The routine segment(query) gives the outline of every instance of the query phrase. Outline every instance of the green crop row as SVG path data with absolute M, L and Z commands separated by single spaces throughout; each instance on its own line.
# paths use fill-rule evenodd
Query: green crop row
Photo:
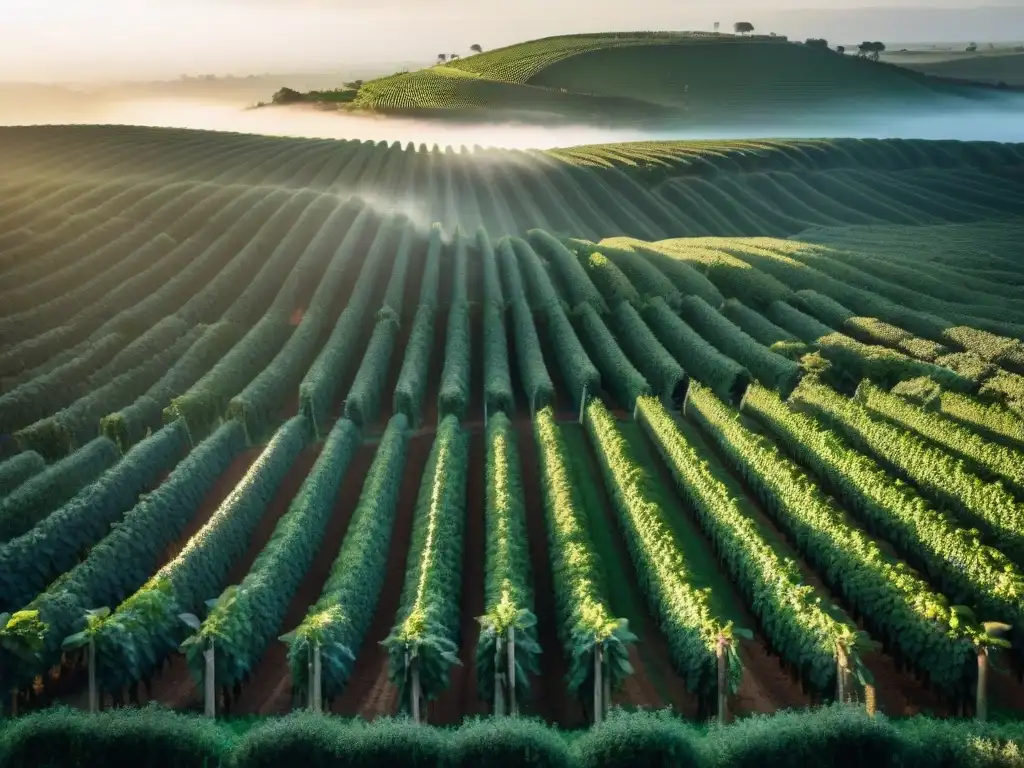
M 511 306 L 514 335 L 514 342 L 521 385 L 531 403 L 531 410 L 536 411 L 554 401 L 554 387 L 547 368 L 535 325 L 533 315 L 525 299 L 521 298 L 513 301 Z
M 514 406 L 514 397 L 510 372 L 507 337 L 505 324 L 504 309 L 499 305 L 487 300 L 483 308 L 484 400 L 489 415 L 501 411 L 507 414 L 512 414 Z
M 606 314 L 609 308 L 602 295 L 591 281 L 587 273 L 573 254 L 561 241 L 543 230 L 533 229 L 527 233 L 530 242 L 539 254 L 548 260 L 555 272 L 559 275 L 569 300 L 570 306 L 574 308 L 583 303 L 587 303 L 600 314 Z
M 245 447 L 244 427 L 236 422 L 227 422 L 186 456 L 156 490 L 142 498 L 114 529 L 89 551 L 86 558 L 62 575 L 22 609 L 12 614 L 6 627 L 0 629 L 0 646 L 20 660 L 15 672 L 22 682 L 59 663 L 62 643 L 69 635 L 82 629 L 86 611 L 118 603 L 148 580 L 169 545 L 177 540 L 218 478 Z M 64 537 L 78 536 L 78 532 L 64 529 Z
M 5 542 L 22 535 L 77 494 L 80 490 L 93 482 L 122 457 L 115 444 L 105 437 L 99 437 L 60 461 L 48 467 L 29 479 L 7 497 L 0 500 L 0 542 Z
M 345 402 L 344 416 L 361 428 L 372 425 L 378 417 L 383 390 L 386 384 L 393 352 L 399 330 L 399 320 L 390 307 L 386 305 L 378 314 L 378 319 Z
M 25 605 L 63 573 L 74 567 L 87 552 L 110 532 L 138 502 L 140 496 L 155 487 L 164 473 L 170 470 L 179 462 L 187 446 L 187 433 L 182 422 L 161 429 L 135 446 L 119 462 L 25 534 L 0 546 L 0 610 L 5 611 Z
M 842 396 L 819 383 L 808 381 L 794 393 L 795 401 L 811 410 L 824 421 L 840 431 L 855 443 L 919 487 L 922 491 L 958 513 L 970 525 L 978 525 L 997 547 L 1017 563 L 1024 563 L 1024 506 L 998 484 L 987 483 L 967 470 L 960 461 L 945 451 L 930 445 L 924 440 L 872 414 L 863 406 Z
M 956 601 L 974 603 L 992 619 L 1012 621 L 1018 638 L 1024 617 L 1020 606 L 1024 591 L 1024 574 L 1001 553 L 983 544 L 975 531 L 967 530 L 945 514 L 935 509 L 910 486 L 896 483 L 875 461 L 845 444 L 843 440 L 810 417 L 792 410 L 777 396 L 759 387 L 749 390 L 743 409 L 764 425 L 796 460 L 810 469 L 846 508 L 873 533 L 887 542 L 936 582 L 947 596 Z
M 986 439 L 974 432 L 947 419 L 936 418 L 935 414 L 883 390 L 866 381 L 858 387 L 855 399 L 870 411 L 926 438 L 944 449 L 967 459 L 972 468 L 977 469 L 983 474 L 1001 479 L 1010 490 L 1019 494 L 1024 493 L 1024 453 Z
M 427 700 L 434 699 L 447 686 L 450 665 L 458 663 L 461 575 L 465 513 L 468 452 L 468 441 L 455 416 L 447 416 L 439 424 L 432 450 L 424 471 L 417 499 L 403 590 L 396 622 L 384 645 L 388 649 L 390 679 L 399 689 L 402 708 L 410 706 L 411 669 L 419 672 L 420 694 Z
M 0 462 L 0 501 L 17 489 L 23 484 L 45 470 L 46 464 L 42 456 L 34 451 L 23 451 L 8 459 Z
M 319 645 L 323 667 L 322 694 L 329 700 L 339 694 L 346 684 L 375 612 L 386 573 L 390 539 L 406 462 L 409 422 L 405 414 L 396 414 L 389 422 L 365 479 L 346 534 L 318 600 L 309 610 L 299 627 L 282 638 L 289 643 L 288 658 L 293 680 L 300 689 L 309 689 L 309 653 Z M 328 438 L 332 449 L 338 438 Z
M 732 579 L 757 617 L 774 651 L 799 669 L 805 683 L 818 694 L 825 697 L 834 695 L 837 673 L 837 657 L 842 651 L 852 662 L 863 635 L 850 621 L 824 609 L 813 588 L 803 584 L 803 576 L 793 562 L 782 558 L 765 537 L 755 521 L 746 515 L 661 404 L 652 399 L 641 399 L 639 409 L 640 419 L 676 481 L 677 487 L 694 511 L 702 528 L 723 560 Z
M 506 414 L 497 413 L 488 420 L 485 504 L 485 613 L 480 619 L 481 629 L 476 655 L 477 684 L 480 697 L 487 702 L 494 696 L 495 672 L 507 678 L 505 658 L 495 659 L 496 651 L 507 638 L 509 631 L 514 632 L 515 654 L 515 688 L 525 693 L 529 690 L 530 676 L 538 672 L 540 648 L 538 643 L 521 469 L 514 429 Z
M 587 351 L 596 364 L 607 389 L 614 396 L 621 407 L 631 410 L 637 397 L 651 394 L 651 388 L 648 382 L 623 351 L 600 315 L 590 303 L 580 303 L 573 312 Z
M 438 398 L 438 412 L 443 417 L 452 414 L 461 419 L 465 417 L 470 399 L 471 330 L 469 305 L 463 301 L 451 305 L 449 310 L 445 352 L 445 361 L 441 376 Z
M 233 565 L 249 548 L 252 535 L 287 473 L 309 439 L 309 425 L 305 417 L 296 416 L 283 425 L 203 527 L 192 536 L 179 553 L 106 617 L 88 629 L 96 647 L 97 679 L 101 690 L 115 692 L 137 681 L 149 679 L 186 637 L 188 629 L 179 616 L 184 613 L 196 614 L 222 590 L 224 581 Z
M 923 406 L 930 411 L 991 436 L 1007 441 L 1020 450 L 1024 449 L 1024 418 L 998 403 L 986 403 L 968 395 L 943 390 L 929 379 L 916 379 L 901 383 L 892 389 L 892 393 Z
M 550 561 L 554 588 L 559 639 L 569 666 L 567 681 L 570 692 L 577 693 L 588 680 L 593 681 L 593 657 L 599 648 L 603 650 L 608 664 L 608 678 L 613 688 L 633 671 L 628 660 L 628 645 L 636 638 L 629 630 L 627 620 L 615 618 L 610 609 L 599 561 L 588 530 L 590 524 L 571 475 L 566 448 L 550 407 L 537 412 L 534 421 L 534 434 L 537 445 Z
M 607 409 L 595 399 L 587 407 L 585 422 L 619 526 L 622 530 L 641 588 L 668 644 L 674 665 L 690 691 L 706 697 L 714 696 L 718 685 L 716 651 L 720 638 L 732 630 L 715 615 L 710 603 L 710 590 L 698 588 L 661 503 L 661 492 L 652 476 L 636 459 Z M 729 654 L 728 677 L 731 693 L 738 688 L 742 673 L 738 654 Z M 647 413 L 651 398 L 642 398 L 638 407 Z
M 971 627 L 965 626 L 949 607 L 945 598 L 933 592 L 927 583 L 904 564 L 884 552 L 877 542 L 849 522 L 843 510 L 832 503 L 800 468 L 782 456 L 776 447 L 743 426 L 736 413 L 703 388 L 695 388 L 688 400 L 688 410 L 718 445 L 723 455 L 741 475 L 768 512 L 795 543 L 802 556 L 822 574 L 831 588 L 862 616 L 872 632 L 916 668 L 925 673 L 933 685 L 950 694 L 968 695 L 974 676 L 974 653 L 971 641 Z
M 360 444 L 359 430 L 352 422 L 342 419 L 332 429 L 313 468 L 287 510 L 277 523 L 269 540 L 255 560 L 240 585 L 229 586 L 216 600 L 199 628 L 186 642 L 186 659 L 196 677 L 200 677 L 205 669 L 204 651 L 213 644 L 215 677 L 219 685 L 231 686 L 246 679 L 279 629 L 293 595 L 307 572 L 320 545 L 348 467 Z
M 738 363 L 720 352 L 677 316 L 660 297 L 650 300 L 642 315 L 658 339 L 692 377 L 708 386 L 723 400 L 738 403 L 750 382 L 750 373 Z
M 423 402 L 428 383 L 431 356 L 434 342 L 435 307 L 430 304 L 420 304 L 416 312 L 404 354 L 403 362 L 396 385 L 393 400 L 393 406 L 395 413 L 404 413 L 412 424 L 418 424 L 422 418 Z

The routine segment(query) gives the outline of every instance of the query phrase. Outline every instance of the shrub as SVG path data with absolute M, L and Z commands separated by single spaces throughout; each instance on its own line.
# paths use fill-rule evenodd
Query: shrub
M 703 765 L 699 747 L 697 730 L 667 712 L 643 712 L 629 713 L 613 710 L 606 721 L 579 738 L 574 745 L 575 763 L 582 768 L 632 768 L 639 765 L 648 768 L 680 768 Z
M 461 727 L 452 740 L 448 764 L 453 768 L 568 768 L 572 763 L 570 750 L 566 742 L 558 732 L 539 721 L 527 719 L 513 718 L 491 719 L 468 722 Z

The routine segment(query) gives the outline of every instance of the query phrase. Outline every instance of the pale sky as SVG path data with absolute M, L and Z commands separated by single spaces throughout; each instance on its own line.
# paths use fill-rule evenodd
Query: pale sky
M 847 44 L 869 38 L 905 42 L 932 41 L 1024 41 L 1024 0 L 981 0 L 992 8 L 955 10 L 971 4 L 969 0 L 868 0 L 876 8 L 855 10 L 858 0 L 781 0 L 756 5 L 749 0 L 414 0 L 0 0 L 0 81 L 172 78 L 180 74 L 244 74 L 341 69 L 357 64 L 372 65 L 405 61 L 429 64 L 438 51 L 464 51 L 475 42 L 489 48 L 546 35 L 573 32 L 640 29 L 709 29 L 716 20 L 726 29 L 736 20 L 750 20 L 758 29 L 796 37 L 821 36 Z

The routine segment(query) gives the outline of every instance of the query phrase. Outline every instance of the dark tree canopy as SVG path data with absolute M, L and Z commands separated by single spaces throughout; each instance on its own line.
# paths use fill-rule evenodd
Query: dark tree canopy
M 746 34 L 750 33 L 754 31 L 754 27 L 752 23 L 748 22 L 736 22 L 734 25 L 734 29 L 737 34 Z

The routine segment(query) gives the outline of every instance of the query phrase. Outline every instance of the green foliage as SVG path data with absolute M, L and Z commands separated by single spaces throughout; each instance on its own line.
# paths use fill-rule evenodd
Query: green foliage
M 176 363 L 167 370 L 163 377 L 130 405 L 103 417 L 100 421 L 101 431 L 117 443 L 123 452 L 127 452 L 130 447 L 145 438 L 149 430 L 157 431 L 161 424 L 162 413 L 175 395 L 188 389 L 222 357 L 226 354 L 245 332 L 245 327 L 234 323 L 221 322 L 205 328 L 201 336 Z
M 677 361 L 661 343 L 634 307 L 627 303 L 621 303 L 613 310 L 611 322 L 618 343 L 638 370 L 661 397 L 681 406 L 690 379 Z
M 857 391 L 856 400 L 872 412 L 926 438 L 936 445 L 967 460 L 971 468 L 986 476 L 1002 480 L 1007 487 L 1018 494 L 1024 494 L 1024 452 L 992 442 L 972 431 L 923 408 L 912 405 L 896 395 L 884 391 L 868 382 L 862 382 Z
M 358 354 L 358 347 L 364 329 L 368 327 L 375 286 L 380 275 L 390 264 L 390 246 L 398 229 L 398 219 L 392 218 L 384 221 L 378 230 L 355 283 L 349 300 L 321 351 L 307 372 L 299 387 L 300 405 L 302 412 L 309 416 L 318 435 L 329 421 L 335 398 Z
M 868 716 L 862 708 L 839 705 L 817 710 L 812 727 L 803 714 L 795 711 L 785 712 L 770 716 L 757 715 L 741 720 L 729 728 L 710 730 L 704 745 L 712 765 L 733 768 L 752 768 L 764 766 L 791 768 L 809 765 L 827 765 L 848 768 L 870 765 L 898 765 L 903 746 L 898 731 L 884 718 Z
M 307 571 L 320 545 L 346 471 L 360 444 L 359 429 L 350 421 L 342 419 L 332 429 L 313 468 L 240 585 L 228 587 L 212 607 L 198 631 L 183 643 L 189 665 L 197 678 L 201 679 L 205 666 L 203 652 L 211 641 L 215 649 L 215 677 L 220 685 L 230 686 L 241 680 L 251 672 L 278 630 L 294 593 Z
M 614 688 L 633 671 L 628 659 L 628 646 L 636 637 L 629 631 L 627 619 L 616 619 L 611 612 L 596 551 L 589 535 L 587 514 L 571 476 L 567 451 L 550 407 L 537 412 L 534 421 L 534 435 L 537 444 L 548 546 L 555 596 L 559 640 L 569 664 L 567 683 L 570 693 L 576 693 L 587 683 L 593 684 L 593 657 L 599 647 L 603 649 L 607 665 L 607 677 Z
M 471 328 L 469 306 L 465 301 L 452 303 L 449 312 L 445 351 L 445 362 L 441 377 L 438 399 L 438 410 L 442 418 L 450 414 L 460 419 L 464 418 L 470 399 Z
M 1019 626 L 1024 622 L 1020 605 L 1024 592 L 1024 574 L 1000 552 L 983 544 L 976 531 L 966 530 L 950 517 L 931 506 L 913 487 L 897 482 L 872 458 L 851 448 L 839 437 L 808 416 L 793 411 L 776 395 L 759 387 L 752 387 L 744 402 L 744 409 L 764 425 L 795 459 L 811 470 L 845 507 L 873 533 L 891 544 L 939 585 L 943 593 L 958 603 L 969 602 L 976 605 L 990 617 L 1001 617 Z
M 667 639 L 674 666 L 692 693 L 712 697 L 717 689 L 717 666 L 716 649 L 720 636 L 731 634 L 731 629 L 715 615 L 710 603 L 710 590 L 698 588 L 661 503 L 662 491 L 657 482 L 637 461 L 607 409 L 596 399 L 587 406 L 585 422 L 617 520 L 622 531 L 642 590 L 663 634 Z M 729 686 L 732 693 L 738 688 L 742 672 L 738 653 L 730 653 L 728 657 Z M 657 402 L 647 398 L 639 401 L 641 409 L 648 402 Z
M 579 258 L 587 273 L 610 307 L 614 309 L 625 301 L 637 307 L 640 303 L 640 295 L 626 276 L 615 264 L 598 251 L 591 252 L 581 251 Z
M 105 437 L 99 437 L 68 456 L 28 479 L 8 496 L 0 500 L 0 542 L 6 542 L 24 534 L 53 511 L 62 506 L 117 462 L 122 456 L 115 444 Z
M 14 438 L 23 449 L 35 449 L 52 461 L 62 458 L 94 438 L 101 419 L 113 409 L 146 392 L 182 355 L 202 333 L 203 328 L 193 327 L 186 330 L 164 349 L 160 350 L 137 366 L 114 375 L 120 369 L 115 369 L 110 379 L 102 379 L 103 371 L 97 372 L 95 382 L 86 393 L 66 408 L 15 433 Z M 119 362 L 116 356 L 108 368 Z
M 793 334 L 770 321 L 759 312 L 749 308 L 737 299 L 726 300 L 720 309 L 721 313 L 759 343 L 770 348 L 780 342 L 793 342 L 798 340 Z
M 964 467 L 963 463 L 947 452 L 931 445 L 921 438 L 870 413 L 865 407 L 840 395 L 820 384 L 808 381 L 794 393 L 795 400 L 845 435 L 857 445 L 918 486 L 924 493 L 956 512 L 967 524 L 978 527 L 997 547 L 1018 564 L 1024 563 L 1024 506 L 998 484 L 987 483 Z
M 871 629 L 874 636 L 884 640 L 916 668 L 927 674 L 931 683 L 954 697 L 968 695 L 975 676 L 975 655 L 971 640 L 971 627 L 963 626 L 942 596 L 933 592 L 928 584 L 903 563 L 890 556 L 861 529 L 851 524 L 842 510 L 829 501 L 798 466 L 784 458 L 772 444 L 742 426 L 735 411 L 722 404 L 707 390 L 697 387 L 688 398 L 688 410 L 710 436 L 783 531 L 788 533 L 799 552 Z
M 784 301 L 777 301 L 769 305 L 766 312 L 766 316 L 769 320 L 797 338 L 809 343 L 814 344 L 821 338 L 835 333 L 834 329 L 820 322 L 815 318 L 797 309 Z
M 817 339 L 816 344 L 820 354 L 832 364 L 832 370 L 840 376 L 843 387 L 855 387 L 861 379 L 868 378 L 888 389 L 903 380 L 925 376 L 930 377 L 945 387 L 956 391 L 967 392 L 974 388 L 973 382 L 946 368 L 914 359 L 885 347 L 863 344 L 840 333 L 834 333 Z
M 344 416 L 361 428 L 372 425 L 378 417 L 380 402 L 390 369 L 391 357 L 399 330 L 399 321 L 388 306 L 378 312 L 378 320 L 345 402 Z
M 468 441 L 456 417 L 449 415 L 438 426 L 434 443 L 424 471 L 417 500 L 404 586 L 395 625 L 383 644 L 388 650 L 390 679 L 399 689 L 402 708 L 410 707 L 410 665 L 419 665 L 422 696 L 428 700 L 436 698 L 448 684 L 449 667 L 458 662 L 459 600 L 465 515 Z
M 489 415 L 500 411 L 510 415 L 513 411 L 514 399 L 509 364 L 504 312 L 502 307 L 488 300 L 483 307 L 484 386 L 485 404 Z
M 114 768 L 143 765 L 159 768 L 182 768 L 204 765 L 227 765 L 233 747 L 232 738 L 223 726 L 209 719 L 182 715 L 154 707 L 142 709 L 117 709 L 92 715 L 68 708 L 49 709 L 20 718 L 0 734 L 0 767 L 9 768 L 20 766 L 107 766 Z
M 544 329 L 561 371 L 563 381 L 573 402 L 578 405 L 585 396 L 594 396 L 601 385 L 600 373 L 589 357 L 560 303 L 556 301 L 546 305 L 544 313 Z
M 111 527 L 139 502 L 140 496 L 158 484 L 162 475 L 176 465 L 187 447 L 187 433 L 183 423 L 178 422 L 160 430 L 134 447 L 119 462 L 27 533 L 0 546 L 0 611 L 22 607 L 61 574 L 73 568 L 85 553 L 110 532 Z
M 301 689 L 308 689 L 309 657 L 312 646 L 319 645 L 321 652 L 323 694 L 329 700 L 339 694 L 347 682 L 375 611 L 386 573 L 390 539 L 406 460 L 409 426 L 407 417 L 398 413 L 390 420 L 367 475 L 344 540 L 320 596 L 297 629 L 283 637 L 289 643 L 288 658 L 293 681 Z
M 421 304 L 417 309 L 410 335 L 406 345 L 403 362 L 395 388 L 393 403 L 393 408 L 396 413 L 403 413 L 414 424 L 418 424 L 422 417 L 423 401 L 427 387 L 434 336 L 435 309 L 432 305 Z
M 660 298 L 655 298 L 645 308 L 643 314 L 645 320 L 658 339 L 677 361 L 685 361 L 687 373 L 713 390 L 719 397 L 728 402 L 738 403 L 750 382 L 750 374 L 738 363 L 717 350 L 677 316 L 671 310 Z
M 37 453 L 33 451 L 23 451 L 0 463 L 0 501 L 29 480 L 45 470 L 46 466 L 45 460 Z
M 506 304 L 502 288 L 499 262 L 493 246 L 485 228 L 481 227 L 477 233 L 477 244 L 480 254 L 480 260 L 482 264 L 484 287 L 483 293 L 485 301 L 501 308 Z
M 37 674 L 59 662 L 62 640 L 81 628 L 82 617 L 88 609 L 117 604 L 147 581 L 169 546 L 177 540 L 218 478 L 245 447 L 244 429 L 238 422 L 228 422 L 186 456 L 156 490 L 142 498 L 114 529 L 89 551 L 85 559 L 62 575 L 19 612 L 13 614 L 6 628 L 0 629 L 0 645 L 20 658 L 18 676 Z M 32 634 L 31 643 L 40 643 L 39 650 L 31 650 L 26 644 L 26 631 Z
M 481 628 L 476 654 L 476 673 L 479 696 L 487 702 L 493 699 L 495 671 L 507 678 L 507 666 L 503 654 L 496 671 L 495 651 L 503 648 L 509 629 L 514 630 L 517 695 L 528 695 L 531 675 L 538 673 L 540 648 L 537 636 L 521 471 L 515 432 L 506 414 L 497 413 L 488 420 L 485 505 L 485 614 L 478 618 Z
M 607 314 L 608 307 L 602 295 L 591 281 L 587 272 L 580 264 L 572 252 L 556 238 L 547 232 L 537 229 L 532 229 L 527 233 L 530 242 L 541 256 L 547 259 L 553 269 L 559 276 L 566 291 L 571 306 L 575 308 L 585 302 L 600 314 Z
M 554 387 L 546 365 L 531 310 L 525 299 L 520 298 L 513 301 L 511 306 L 517 364 L 521 386 L 529 399 L 532 411 L 539 410 L 554 401 Z
M 742 365 L 755 376 L 757 380 L 787 396 L 799 382 L 802 372 L 798 364 L 773 352 L 756 341 L 697 296 L 688 296 L 681 302 L 681 315 L 688 324 L 723 353 Z
M 683 294 L 681 289 L 669 279 L 666 273 L 643 255 L 632 249 L 626 249 L 603 243 L 596 246 L 582 248 L 584 253 L 598 252 L 618 268 L 629 281 L 643 300 L 648 300 L 655 297 L 660 297 L 674 309 L 678 308 Z
M 701 734 L 694 726 L 666 712 L 640 711 L 628 713 L 620 710 L 612 710 L 605 721 L 582 734 L 573 744 L 574 763 L 582 768 L 632 768 L 643 765 L 652 768 L 685 768 L 706 765 L 702 751 Z
M 637 397 L 651 394 L 651 388 L 644 376 L 636 369 L 623 351 L 597 311 L 588 302 L 578 305 L 574 312 L 586 349 L 596 363 L 608 390 L 614 396 L 621 407 L 631 410 Z
M 892 389 L 892 393 L 920 405 L 930 412 L 937 412 L 949 419 L 968 428 L 1003 441 L 1019 450 L 1024 450 L 1024 419 L 1013 411 L 997 403 L 986 403 L 972 396 L 943 390 L 929 379 L 915 379 L 901 383 Z
M 525 277 L 528 288 L 528 294 L 531 306 L 534 310 L 543 311 L 552 304 L 561 304 L 562 300 L 558 293 L 543 261 L 530 244 L 521 238 L 513 237 L 509 241 L 512 252 L 515 256 L 521 275 Z M 509 289 L 513 299 L 517 292 L 513 287 Z
M 809 289 L 805 289 L 795 292 L 794 302 L 797 306 L 830 327 L 838 329 L 845 329 L 846 324 L 856 318 L 856 313 L 829 297 L 825 295 Z
M 219 594 L 231 567 L 248 549 L 252 535 L 285 476 L 308 441 L 310 428 L 306 417 L 296 416 L 282 426 L 243 477 L 202 528 L 192 536 L 179 553 L 101 622 L 92 634 L 97 654 L 97 678 L 102 690 L 116 692 L 137 681 L 149 679 L 186 637 L 187 627 L 179 617 L 182 613 L 198 614 L 207 601 Z

